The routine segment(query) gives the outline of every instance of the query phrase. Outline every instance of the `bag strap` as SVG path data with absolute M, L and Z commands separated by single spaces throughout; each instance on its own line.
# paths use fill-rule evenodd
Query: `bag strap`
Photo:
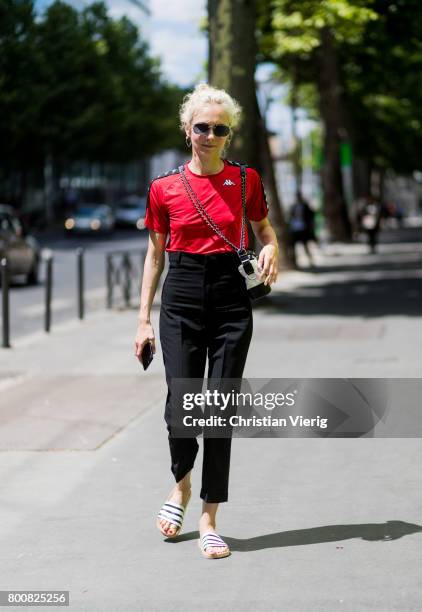
M 193 189 L 188 180 L 184 168 L 184 163 L 178 168 L 182 182 L 184 186 L 189 198 L 197 211 L 206 224 L 210 227 L 227 243 L 236 251 L 242 263 L 249 259 L 246 251 L 244 247 L 245 238 L 246 216 L 246 165 L 240 165 L 241 183 L 242 213 L 241 235 L 240 240 L 240 246 L 238 247 L 225 236 L 224 235 L 218 225 L 204 208 Z

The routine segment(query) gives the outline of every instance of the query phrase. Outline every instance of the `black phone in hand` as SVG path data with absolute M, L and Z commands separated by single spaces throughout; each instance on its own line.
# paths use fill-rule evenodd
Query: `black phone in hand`
M 148 341 L 144 346 L 141 355 L 141 360 L 143 367 L 145 371 L 149 366 L 153 359 L 153 353 L 152 344 Z

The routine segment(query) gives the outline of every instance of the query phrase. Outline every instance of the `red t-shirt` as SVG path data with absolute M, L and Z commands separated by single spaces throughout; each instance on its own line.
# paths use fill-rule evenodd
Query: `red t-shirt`
M 200 216 L 187 194 L 178 170 L 176 169 L 164 175 L 158 177 L 151 182 L 148 193 L 145 226 L 156 232 L 169 234 L 165 251 L 181 251 L 205 254 L 233 251 L 232 247 L 210 228 Z M 242 209 L 240 165 L 224 159 L 224 167 L 219 173 L 211 175 L 199 175 L 191 172 L 186 162 L 184 165 L 187 178 L 201 204 L 226 237 L 239 248 L 240 244 Z M 248 219 L 259 222 L 268 215 L 268 207 L 265 193 L 260 176 L 254 168 L 246 167 L 246 210 Z M 245 226 L 245 248 L 249 248 L 247 230 Z

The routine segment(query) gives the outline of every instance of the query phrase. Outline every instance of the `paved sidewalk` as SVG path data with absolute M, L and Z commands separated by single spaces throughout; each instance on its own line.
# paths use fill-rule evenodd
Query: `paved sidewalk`
M 420 439 L 237 439 L 233 441 L 229 503 L 220 505 L 218 531 L 232 549 L 231 557 L 213 563 L 202 558 L 197 547 L 202 447 L 193 474 L 193 492 L 181 538 L 164 542 L 154 525 L 155 515 L 173 485 L 163 413 L 165 392 L 161 349 L 146 374 L 132 354 L 137 311 L 95 313 L 86 319 L 54 327 L 49 337 L 42 333 L 14 341 L 13 349 L 0 351 L 0 476 L 3 491 L 0 518 L 1 590 L 61 589 L 70 591 L 71 610 L 111 612 L 232 609 L 305 611 L 418 610 L 422 608 L 421 554 L 422 504 L 420 473 L 422 446 Z M 382 243 L 379 254 L 368 256 L 364 244 L 332 245 L 316 255 L 318 270 L 283 274 L 269 298 L 254 309 L 254 334 L 245 371 L 245 377 L 420 377 L 422 336 L 421 242 L 395 242 Z M 158 308 L 153 309 L 153 325 L 158 335 Z

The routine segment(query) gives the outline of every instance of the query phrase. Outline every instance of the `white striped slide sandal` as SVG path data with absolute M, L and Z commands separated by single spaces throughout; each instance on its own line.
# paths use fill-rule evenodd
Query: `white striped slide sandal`
M 201 551 L 203 556 L 208 559 L 216 559 L 223 558 L 229 556 L 231 552 L 226 542 L 217 534 L 213 532 L 206 532 L 198 541 L 198 545 Z M 211 553 L 207 552 L 207 547 L 208 549 L 211 547 L 227 547 L 227 550 L 219 553 Z
M 178 536 L 182 528 L 185 510 L 187 506 L 187 502 L 185 507 L 181 504 L 174 502 L 170 501 L 166 501 L 163 505 L 158 514 L 156 526 L 166 538 L 174 538 Z M 163 531 L 159 520 L 169 521 L 176 528 L 176 532 L 168 534 Z

